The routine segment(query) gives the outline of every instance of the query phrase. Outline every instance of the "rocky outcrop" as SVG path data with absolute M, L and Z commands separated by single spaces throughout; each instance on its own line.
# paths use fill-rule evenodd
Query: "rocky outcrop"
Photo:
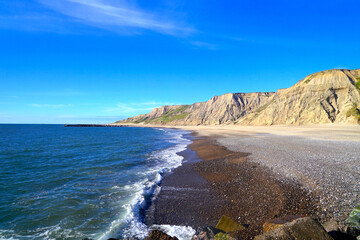
M 303 217 L 299 215 L 288 215 L 283 217 L 267 220 L 263 225 L 263 231 L 264 233 L 269 232 L 285 224 L 286 223 L 290 222 L 294 220 Z
M 229 217 L 223 216 L 219 221 L 216 227 L 209 227 L 198 228 L 195 234 L 192 238 L 192 240 L 232 240 L 243 239 L 266 240 L 355 240 L 360 239 L 360 231 L 348 225 L 342 225 L 335 221 L 331 220 L 321 225 L 316 219 L 311 217 L 291 216 L 287 216 L 267 221 L 264 225 L 264 234 L 249 238 L 249 236 L 242 234 L 244 229 L 242 225 L 236 222 Z M 145 240 L 177 240 L 177 237 L 172 237 L 158 230 L 152 230 Z
M 213 97 L 209 101 L 196 103 L 189 105 L 164 106 L 159 108 L 155 108 L 152 112 L 123 120 L 117 122 L 117 124 L 128 123 L 153 124 L 160 125 L 211 125 L 228 124 L 251 125 L 260 125 L 293 124 L 297 125 L 306 124 L 341 123 L 360 123 L 360 69 L 356 70 L 334 69 L 311 74 L 290 88 L 278 90 L 276 93 L 269 92 L 261 93 L 231 93 Z
M 291 239 L 296 240 L 331 240 L 333 239 L 325 230 L 320 223 L 308 217 L 304 218 L 300 218 L 293 221 L 285 224 L 271 231 L 259 236 L 255 236 L 255 240 L 287 240 Z

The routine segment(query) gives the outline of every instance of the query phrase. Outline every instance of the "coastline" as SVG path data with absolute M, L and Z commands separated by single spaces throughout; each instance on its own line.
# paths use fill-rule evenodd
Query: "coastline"
M 200 154 L 198 149 L 193 148 L 194 143 L 187 147 L 193 150 L 203 159 L 213 155 L 209 150 L 212 143 L 230 152 L 248 154 L 245 159 L 249 169 L 255 164 L 257 169 L 262 170 L 266 169 L 275 181 L 294 187 L 295 192 L 300 190 L 308 196 L 307 200 L 303 202 L 311 206 L 308 212 L 323 223 L 329 220 L 333 220 L 345 225 L 345 220 L 360 201 L 360 157 L 360 126 L 341 124 L 329 124 L 298 126 L 286 126 L 282 125 L 268 126 L 236 126 L 230 125 L 208 126 L 170 126 L 129 124 L 133 127 L 168 128 L 188 131 L 198 138 L 213 139 L 205 145 L 205 156 Z M 226 185 L 224 180 L 215 193 L 219 196 L 223 196 L 221 190 Z M 256 229 L 244 237 L 244 231 L 240 239 L 247 239 L 257 231 L 262 232 Z M 203 173 L 195 171 L 195 163 L 192 168 L 199 176 L 206 178 Z M 233 182 L 234 178 L 229 176 L 228 182 Z M 234 168 L 227 168 L 231 175 Z M 213 186 L 214 180 L 206 179 Z M 208 161 L 214 163 L 212 168 L 216 167 L 215 161 Z M 290 200 L 287 205 L 295 205 Z M 239 187 L 232 190 L 239 192 Z M 184 225 L 180 220 L 177 224 Z M 174 207 L 171 212 L 176 212 Z M 219 176 L 225 176 L 222 172 Z M 279 217 L 276 213 L 273 217 Z M 211 197 L 216 198 L 213 193 Z M 241 164 L 244 168 L 246 164 Z M 238 181 L 236 186 L 240 186 Z
M 249 162 L 247 158 L 252 153 L 242 153 L 231 151 L 217 143 L 218 136 L 200 136 L 197 132 L 192 132 L 192 142 L 186 150 L 178 154 L 184 157 L 184 164 L 163 179 L 160 192 L 147 215 L 146 221 L 148 225 L 152 224 L 185 225 L 196 229 L 207 226 L 215 227 L 222 215 L 226 215 L 248 227 L 237 236 L 241 239 L 250 239 L 262 233 L 262 226 L 265 221 L 273 218 L 294 215 L 310 216 L 317 212 L 316 206 L 317 196 L 303 188 L 300 184 L 293 181 L 280 180 L 271 170 L 257 163 Z

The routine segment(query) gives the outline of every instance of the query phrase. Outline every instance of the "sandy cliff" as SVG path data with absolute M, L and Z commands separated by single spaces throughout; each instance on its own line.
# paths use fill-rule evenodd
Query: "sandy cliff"
M 195 103 L 191 105 L 164 106 L 159 108 L 156 108 L 148 114 L 141 115 L 116 122 L 119 123 L 130 122 L 148 124 L 184 125 L 207 125 L 230 124 L 234 123 L 238 119 L 253 111 L 263 104 L 266 103 L 273 93 L 230 93 L 219 96 L 215 96 L 206 102 Z
M 278 90 L 267 102 L 252 113 L 239 120 L 235 123 L 243 125 L 263 125 L 286 124 L 307 124 L 330 123 L 356 123 L 358 120 L 355 108 L 357 109 L 360 104 L 360 90 L 356 85 L 359 81 L 360 70 L 328 70 L 309 75 L 290 88 Z
M 269 92 L 261 93 L 231 93 L 219 96 L 215 96 L 206 102 L 195 103 L 190 105 L 164 106 L 160 108 L 155 108 L 152 112 L 116 122 L 121 123 L 128 122 L 146 124 L 175 125 L 208 125 L 231 124 L 247 125 L 306 124 L 333 123 L 359 123 L 360 119 L 360 69 L 356 70 L 334 69 L 311 74 L 290 88 L 278 90 L 276 93 Z

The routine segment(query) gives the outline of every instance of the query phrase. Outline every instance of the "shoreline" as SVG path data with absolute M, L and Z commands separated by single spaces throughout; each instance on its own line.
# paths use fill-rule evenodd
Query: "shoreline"
M 273 218 L 291 215 L 312 215 L 317 211 L 316 206 L 317 197 L 307 191 L 298 183 L 290 181 L 280 181 L 270 169 L 248 161 L 248 157 L 252 153 L 242 153 L 231 151 L 217 143 L 217 137 L 211 136 L 201 136 L 192 130 L 192 142 L 186 150 L 178 154 L 184 157 L 184 164 L 175 170 L 169 175 L 164 177 L 161 185 L 162 189 L 154 202 L 153 207 L 146 219 L 147 224 L 156 224 L 183 225 L 190 226 L 196 229 L 200 227 L 210 226 L 214 227 L 222 215 L 227 215 L 248 228 L 239 235 L 242 239 L 249 239 L 262 233 L 262 226 L 265 221 Z
M 290 136 L 303 137 L 315 140 L 340 141 L 355 141 L 360 142 L 360 125 L 350 124 L 340 124 L 334 123 L 328 124 L 306 125 L 280 125 L 258 126 L 226 125 L 200 125 L 196 126 L 188 125 L 184 126 L 180 125 L 163 125 L 141 124 L 127 123 L 117 124 L 111 123 L 112 127 L 113 126 L 148 128 L 163 128 L 178 129 L 197 133 L 201 136 L 221 136 L 244 135 L 269 134 L 279 136 Z

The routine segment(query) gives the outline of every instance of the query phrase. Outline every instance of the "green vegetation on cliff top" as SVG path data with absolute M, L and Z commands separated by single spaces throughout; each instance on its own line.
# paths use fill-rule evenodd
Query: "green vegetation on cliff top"
M 360 77 L 355 78 L 357 79 L 357 83 L 356 81 L 355 85 L 360 91 Z
M 191 105 L 182 105 L 181 107 L 171 110 L 170 110 L 161 116 L 153 119 L 144 119 L 143 122 L 148 123 L 166 123 L 186 118 L 190 113 L 191 112 L 185 112 L 189 107 Z

